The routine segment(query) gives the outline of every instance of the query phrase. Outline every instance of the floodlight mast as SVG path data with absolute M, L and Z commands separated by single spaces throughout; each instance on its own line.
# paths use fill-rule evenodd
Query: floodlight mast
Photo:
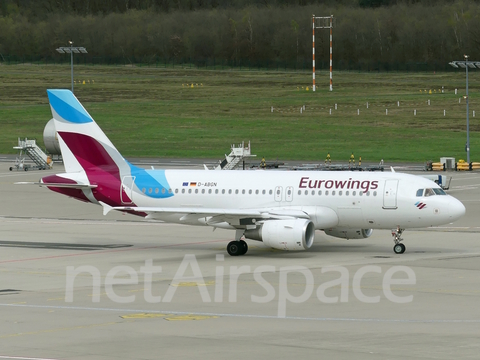
M 74 79 L 73 72 L 73 41 L 69 41 L 70 46 L 71 64 L 71 85 L 72 93 L 74 93 L 74 82 L 73 77 Z
M 74 91 L 74 85 L 73 64 L 73 53 L 88 53 L 85 47 L 73 47 L 73 41 L 69 41 L 70 46 L 66 47 L 60 47 L 56 49 L 57 52 L 62 53 L 70 53 L 71 57 L 71 88 L 72 94 Z
M 460 68 L 465 68 L 466 72 L 466 93 L 465 97 L 466 101 L 466 114 L 467 136 L 466 146 L 467 158 L 467 163 L 470 164 L 470 147 L 469 124 L 469 95 L 468 91 L 469 87 L 468 82 L 468 67 L 475 69 L 476 67 L 480 68 L 480 62 L 468 61 L 469 56 L 464 54 L 464 61 L 453 61 L 449 63 L 452 67 L 457 68 L 462 67 Z
M 467 55 L 464 55 L 466 68 L 466 111 L 467 131 L 467 144 L 466 142 L 467 148 L 467 163 L 470 164 L 470 147 L 469 128 L 469 104 L 468 83 L 468 69 L 469 67 L 467 63 L 468 57 Z

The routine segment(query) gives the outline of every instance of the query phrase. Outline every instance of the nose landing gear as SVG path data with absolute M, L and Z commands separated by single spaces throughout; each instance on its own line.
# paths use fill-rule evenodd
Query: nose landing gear
M 397 254 L 402 254 L 405 252 L 406 248 L 404 244 L 400 243 L 403 239 L 401 238 L 402 232 L 403 234 L 404 229 L 400 229 L 400 227 L 397 227 L 397 229 L 393 229 L 392 232 L 392 234 L 393 240 L 395 244 L 393 248 L 394 252 Z

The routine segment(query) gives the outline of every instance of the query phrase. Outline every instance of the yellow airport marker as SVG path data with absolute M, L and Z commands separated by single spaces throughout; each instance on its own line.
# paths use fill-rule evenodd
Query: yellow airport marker
M 170 321 L 182 321 L 197 320 L 214 319 L 219 317 L 217 316 L 213 316 L 199 315 L 189 314 L 187 315 L 182 315 L 169 317 L 165 317 L 165 320 Z
M 190 282 L 181 282 L 177 284 L 170 284 L 171 286 L 180 287 L 186 287 L 201 286 L 205 286 L 214 285 L 215 283 L 216 282 L 212 280 L 204 283 Z
M 137 319 L 156 318 L 163 317 L 167 316 L 167 314 L 157 313 L 139 313 L 135 314 L 132 314 L 120 316 L 123 319 Z

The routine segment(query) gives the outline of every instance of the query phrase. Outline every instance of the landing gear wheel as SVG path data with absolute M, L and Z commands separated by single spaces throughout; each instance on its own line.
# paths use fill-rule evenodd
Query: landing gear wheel
M 248 249 L 248 245 L 244 240 L 240 240 L 239 243 L 242 249 L 242 250 L 240 254 L 241 255 L 243 255 L 247 253 Z
M 231 241 L 227 246 L 227 251 L 229 255 L 233 256 L 237 256 L 242 255 L 242 252 L 244 248 L 239 241 Z
M 396 244 L 395 244 L 393 249 L 396 254 L 403 254 L 405 252 L 406 248 L 404 244 L 400 243 Z

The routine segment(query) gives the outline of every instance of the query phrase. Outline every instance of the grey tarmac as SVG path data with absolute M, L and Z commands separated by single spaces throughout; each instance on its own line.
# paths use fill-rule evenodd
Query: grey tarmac
M 13 185 L 20 181 L 36 181 L 43 176 L 64 171 L 57 163 L 52 171 L 9 172 L 7 164 L 2 163 L 0 179 L 0 359 L 208 359 L 286 359 L 297 358 L 364 359 L 478 359 L 480 350 L 480 173 L 446 173 L 453 178 L 449 193 L 462 201 L 468 210 L 465 217 L 454 223 L 440 227 L 405 231 L 404 236 L 407 251 L 402 255 L 394 254 L 390 231 L 376 229 L 369 239 L 348 241 L 334 238 L 317 231 L 314 246 L 307 252 L 285 252 L 269 249 L 259 242 L 249 241 L 249 251 L 245 256 L 231 257 L 226 254 L 226 244 L 233 239 L 234 232 L 145 221 L 138 217 L 113 213 L 103 216 L 101 207 L 76 201 L 37 186 Z M 299 303 L 287 302 L 285 317 L 278 317 L 282 273 L 289 267 L 301 267 L 314 275 L 313 293 Z M 326 303 L 318 298 L 317 289 L 340 276 L 338 272 L 324 272 L 333 266 L 347 269 L 349 278 L 347 302 Z M 395 266 L 404 266 L 414 270 L 416 284 L 392 285 L 391 291 L 398 297 L 414 296 L 410 303 L 394 303 L 386 297 L 382 284 L 384 274 Z M 117 297 L 135 299 L 127 303 L 114 301 L 103 284 L 108 273 L 118 266 L 135 270 L 138 275 L 138 283 L 118 284 L 112 288 Z M 67 301 L 67 271 L 82 266 L 92 267 L 99 270 L 102 282 L 97 303 L 91 276 L 83 272 L 75 278 L 72 302 Z M 194 257 L 203 279 L 173 282 L 186 256 Z M 362 294 L 369 297 L 380 296 L 377 303 L 362 303 L 353 292 L 352 277 L 367 266 L 375 266 L 381 273 L 369 272 L 362 277 L 360 287 Z M 288 293 L 300 297 L 308 286 L 306 278 L 301 272 L 291 270 L 286 276 Z M 274 270 L 261 273 L 274 292 L 274 298 L 264 303 L 253 302 L 252 297 L 266 297 L 267 291 L 253 274 L 267 266 Z M 147 261 L 162 267 L 149 284 L 140 270 Z M 146 294 L 163 298 L 173 286 L 175 290 L 172 301 L 147 301 Z M 331 299 L 341 294 L 340 286 L 331 286 L 324 293 Z M 118 273 L 117 279 L 132 280 L 128 273 Z M 166 166 L 185 168 L 185 163 L 174 162 Z M 245 272 L 237 277 L 230 275 L 239 269 Z M 185 275 L 194 274 L 190 267 Z M 206 293 L 210 302 L 203 300 Z

